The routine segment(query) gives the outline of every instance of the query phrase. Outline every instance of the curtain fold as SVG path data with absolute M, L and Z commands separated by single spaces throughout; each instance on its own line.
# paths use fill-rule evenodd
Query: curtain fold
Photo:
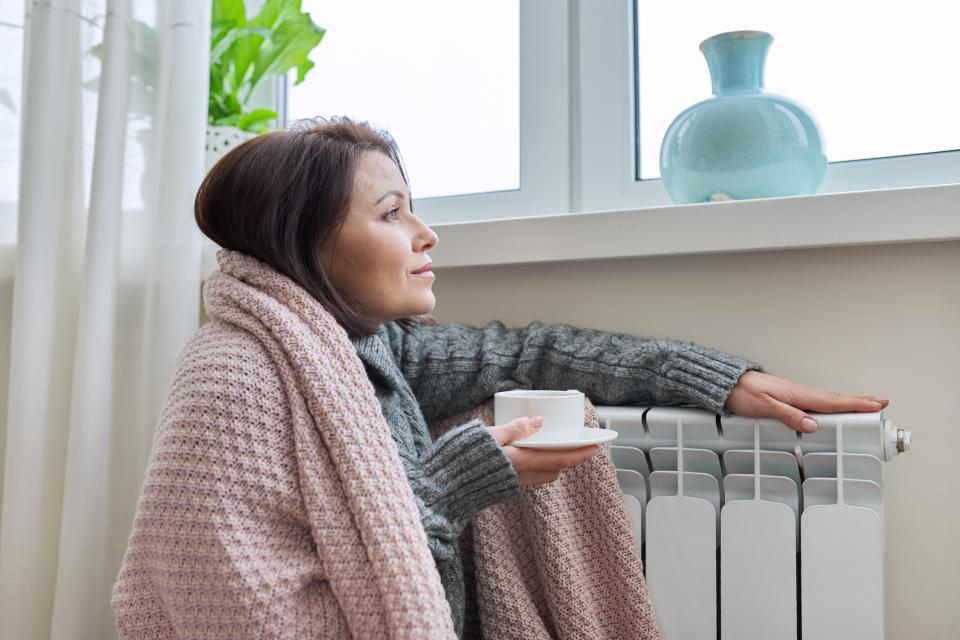
M 3 638 L 115 638 L 110 592 L 123 556 L 158 415 L 179 348 L 198 326 L 202 244 L 193 220 L 192 199 L 203 174 L 208 72 L 210 3 L 191 0 L 56 0 L 27 2 L 22 91 L 16 250 L 12 306 L 0 300 L 0 313 L 10 316 L 9 379 L 5 420 L 2 497 L 0 504 L 0 618 Z

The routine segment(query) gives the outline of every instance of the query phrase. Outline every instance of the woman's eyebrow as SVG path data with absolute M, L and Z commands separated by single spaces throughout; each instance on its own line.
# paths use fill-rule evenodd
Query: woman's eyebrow
M 380 203 L 383 200 L 389 196 L 392 195 L 396 196 L 400 198 L 404 198 L 405 194 L 397 190 L 388 190 L 376 201 L 375 205 Z

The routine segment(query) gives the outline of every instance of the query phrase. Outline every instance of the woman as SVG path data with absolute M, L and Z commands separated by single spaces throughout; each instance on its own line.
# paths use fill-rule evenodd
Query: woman
M 196 219 L 201 230 L 221 247 L 220 268 L 204 285 L 209 322 L 184 346 L 163 413 L 127 554 L 113 596 L 121 634 L 128 637 L 318 637 L 437 634 L 462 632 L 464 616 L 475 603 L 466 603 L 460 535 L 481 508 L 516 497 L 521 486 L 551 483 L 563 472 L 597 455 L 598 445 L 563 451 L 533 450 L 510 446 L 540 426 L 535 416 L 492 427 L 475 418 L 432 439 L 427 426 L 480 404 L 499 391 L 517 388 L 578 389 L 600 405 L 696 405 L 717 413 L 776 418 L 797 430 L 813 430 L 816 424 L 803 412 L 878 411 L 887 400 L 819 391 L 763 373 L 758 364 L 696 345 L 538 322 L 513 330 L 494 320 L 481 328 L 425 320 L 435 304 L 429 252 L 439 237 L 413 214 L 409 186 L 398 151 L 390 135 L 342 117 L 255 137 L 232 151 L 211 170 L 196 195 Z M 402 581 L 422 566 L 417 545 L 424 537 L 443 590 L 415 592 L 433 577 Z M 383 512 L 395 503 L 416 504 L 416 510 Z

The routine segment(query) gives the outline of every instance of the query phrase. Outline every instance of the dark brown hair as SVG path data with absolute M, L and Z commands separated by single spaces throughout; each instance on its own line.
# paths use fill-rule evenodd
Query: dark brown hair
M 397 145 L 389 133 L 346 117 L 302 119 L 286 129 L 257 136 L 237 146 L 215 164 L 200 185 L 195 201 L 195 219 L 201 231 L 222 248 L 234 250 L 253 256 L 292 279 L 318 300 L 352 336 L 376 332 L 377 322 L 335 288 L 320 260 L 321 252 L 332 245 L 346 218 L 358 160 L 367 151 L 379 151 L 388 156 L 399 168 L 405 184 L 409 184 Z M 419 324 L 418 316 L 397 320 L 404 329 Z

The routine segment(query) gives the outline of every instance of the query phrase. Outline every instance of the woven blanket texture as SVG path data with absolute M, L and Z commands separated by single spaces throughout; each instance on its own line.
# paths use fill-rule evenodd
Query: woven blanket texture
M 205 304 L 212 321 L 200 328 L 181 350 L 158 426 L 127 550 L 111 600 L 122 638 L 454 638 L 451 616 L 409 485 L 374 390 L 344 329 L 303 288 L 258 260 L 238 252 L 220 250 L 219 267 L 204 285 Z M 565 472 L 551 484 L 523 488 L 519 496 L 480 511 L 462 540 L 470 593 L 477 604 L 475 617 L 466 621 L 464 637 L 511 638 L 655 639 L 660 635 L 608 452 Z M 477 416 L 492 425 L 493 400 L 430 426 L 435 435 Z M 596 413 L 587 402 L 588 425 L 598 426 Z

